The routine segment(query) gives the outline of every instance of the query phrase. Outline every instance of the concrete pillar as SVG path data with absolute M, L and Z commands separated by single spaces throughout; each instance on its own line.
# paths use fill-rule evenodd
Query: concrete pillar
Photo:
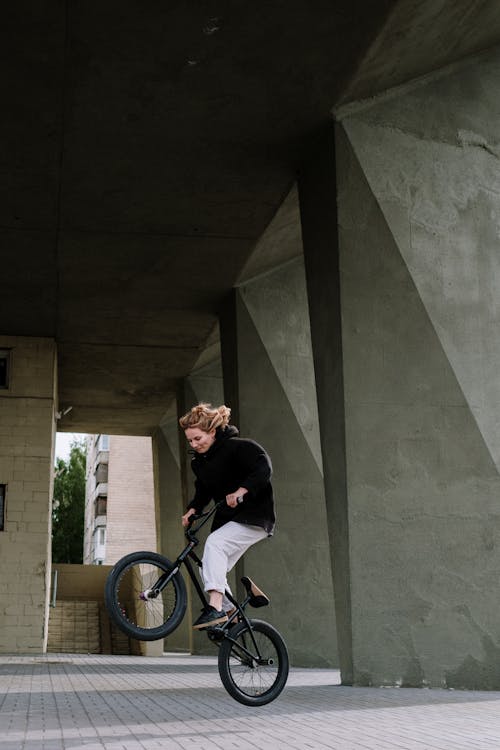
M 158 527 L 158 551 L 173 561 L 186 544 L 180 520 L 184 507 L 183 493 L 181 479 L 181 464 L 177 418 L 177 412 L 175 405 L 164 417 L 153 438 L 153 460 Z M 165 651 L 192 651 L 191 624 L 191 613 L 189 604 L 187 614 L 180 626 L 164 640 Z M 184 576 L 187 585 L 189 580 Z
M 244 573 L 253 578 L 271 598 L 271 606 L 254 614 L 276 625 L 286 639 L 293 664 L 306 666 L 335 665 L 337 661 L 334 604 L 317 415 L 303 259 L 298 258 L 257 279 L 247 281 L 235 291 L 221 318 L 221 337 L 226 401 L 233 409 L 234 421 L 243 436 L 255 439 L 267 449 L 273 461 L 277 517 L 277 530 L 274 538 L 261 542 L 248 552 L 238 566 L 238 577 Z M 273 225 L 261 241 L 273 242 Z
M 158 535 L 160 552 L 173 561 L 185 546 L 186 542 L 181 524 L 181 517 L 189 501 L 193 496 L 194 486 L 193 475 L 190 468 L 189 446 L 178 424 L 179 417 L 192 406 L 201 401 L 210 402 L 217 405 L 223 402 L 222 373 L 218 348 L 213 353 L 215 359 L 194 371 L 183 382 L 180 388 L 178 401 L 165 415 L 153 439 L 154 470 L 159 524 Z M 213 653 L 213 646 L 208 640 L 205 633 L 192 630 L 192 622 L 198 616 L 201 606 L 195 591 L 193 596 L 193 590 L 189 577 L 183 567 L 182 572 L 188 591 L 188 606 L 186 615 L 180 627 L 171 635 L 165 639 L 165 650 L 184 650 L 196 653 Z M 203 542 L 209 530 L 209 524 L 200 534 L 201 543 L 196 552 L 201 557 L 203 549 Z
M 212 347 L 211 355 L 213 359 L 195 370 L 184 381 L 179 394 L 178 405 L 178 411 L 179 417 L 194 405 L 200 402 L 207 402 L 217 406 L 224 402 L 222 371 L 220 356 L 220 347 Z M 190 467 L 191 457 L 188 444 L 183 433 L 179 427 L 182 484 L 183 488 L 183 510 L 194 495 L 194 476 Z M 213 654 L 213 646 L 204 632 L 190 630 L 191 636 L 191 652 L 199 654 Z M 190 583 L 188 587 L 189 593 L 189 628 L 200 613 L 201 604 L 194 588 Z M 195 550 L 199 557 L 202 557 L 204 542 L 210 530 L 211 521 L 199 532 L 200 546 Z M 229 576 L 230 588 L 235 589 L 234 573 Z M 190 580 L 186 577 L 186 583 Z
M 335 155 L 332 128 L 327 128 L 317 142 L 308 162 L 300 172 L 298 183 L 304 255 L 307 283 L 317 400 L 319 408 L 328 536 L 335 595 L 339 663 L 344 684 L 351 684 L 353 678 L 351 604 L 351 582 L 345 448 L 343 362 L 340 297 L 339 253 L 337 234 Z
M 316 363 L 323 358 L 325 366 L 323 389 L 318 387 L 320 414 L 328 416 L 331 398 L 340 400 L 343 379 L 345 419 L 345 512 L 334 532 L 344 548 L 344 629 L 339 650 L 350 650 L 351 672 L 346 668 L 347 681 L 370 685 L 395 684 L 500 689 L 500 605 L 495 594 L 500 566 L 500 452 L 499 309 L 500 278 L 498 206 L 499 182 L 498 157 L 500 54 L 495 50 L 448 74 L 343 113 L 336 132 L 336 190 L 331 191 L 334 173 L 332 136 L 302 182 L 303 226 Z M 314 300 L 326 288 L 332 291 L 332 320 L 341 320 L 333 332 L 314 330 L 326 321 L 319 311 L 313 314 Z M 334 466 L 343 474 L 340 423 L 337 434 L 324 435 L 323 456 L 337 457 Z M 327 482 L 329 504 L 343 503 L 341 489 Z M 330 181 L 320 169 L 319 162 L 330 163 Z M 321 202 L 321 211 L 313 212 L 314 201 Z
M 0 336 L 0 349 L 9 351 L 9 377 L 7 388 L 0 389 L 0 484 L 6 486 L 4 528 L 0 535 L 0 653 L 40 653 L 46 650 L 51 563 L 50 542 L 54 439 L 54 408 L 56 396 L 56 351 L 54 341 L 44 338 L 12 337 Z

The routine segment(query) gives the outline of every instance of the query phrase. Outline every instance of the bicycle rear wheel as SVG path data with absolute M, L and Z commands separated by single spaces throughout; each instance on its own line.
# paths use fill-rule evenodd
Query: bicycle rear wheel
M 289 669 L 289 662 L 286 644 L 278 631 L 270 624 L 260 620 L 250 620 L 251 628 L 244 621 L 231 628 L 220 645 L 218 660 L 219 673 L 223 684 L 230 695 L 242 704 L 253 706 L 264 705 L 276 699 L 286 685 Z
M 174 564 L 166 558 L 156 553 L 143 551 L 129 554 L 118 561 L 111 571 L 107 579 L 105 589 L 105 602 L 110 617 L 123 632 L 133 638 L 146 641 L 157 640 L 163 638 L 172 632 L 180 623 L 185 613 L 187 602 L 187 595 L 185 583 L 179 571 L 174 574 L 162 589 L 163 580 L 174 570 Z

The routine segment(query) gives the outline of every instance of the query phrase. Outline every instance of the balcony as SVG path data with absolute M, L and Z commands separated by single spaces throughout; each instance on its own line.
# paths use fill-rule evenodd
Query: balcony
M 95 499 L 95 518 L 103 516 L 105 517 L 107 512 L 107 497 L 100 495 Z

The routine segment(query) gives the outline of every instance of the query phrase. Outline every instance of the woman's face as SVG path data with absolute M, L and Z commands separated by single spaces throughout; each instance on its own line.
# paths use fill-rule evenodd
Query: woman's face
M 192 449 L 193 449 L 198 453 L 206 453 L 215 440 L 216 429 L 206 432 L 196 427 L 190 427 L 185 430 L 186 437 Z

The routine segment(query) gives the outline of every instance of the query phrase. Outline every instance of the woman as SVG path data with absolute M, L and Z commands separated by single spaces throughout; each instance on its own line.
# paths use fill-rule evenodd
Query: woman
M 191 514 L 201 513 L 210 500 L 226 502 L 215 513 L 211 531 L 205 543 L 202 572 L 205 588 L 209 596 L 209 606 L 195 622 L 193 628 L 200 629 L 220 624 L 228 619 L 226 612 L 233 606 L 223 593 L 228 588 L 227 574 L 250 546 L 273 534 L 275 522 L 273 491 L 270 481 L 272 473 L 271 461 L 265 450 L 253 440 L 239 438 L 238 430 L 229 423 L 231 410 L 225 404 L 214 409 L 210 404 L 200 403 L 184 415 L 179 422 L 194 453 L 191 465 L 195 476 L 195 495 L 182 518 L 182 525 L 187 528 Z

